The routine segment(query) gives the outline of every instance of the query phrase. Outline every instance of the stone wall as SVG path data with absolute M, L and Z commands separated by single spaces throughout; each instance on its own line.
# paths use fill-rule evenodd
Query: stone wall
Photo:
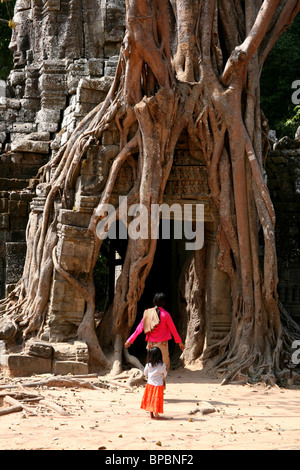
M 24 158 L 20 153 L 18 163 L 11 162 L 5 163 L 5 156 L 0 164 L 1 173 L 0 182 L 0 298 L 2 298 L 11 291 L 21 276 L 25 259 L 26 245 L 25 241 L 26 229 L 30 207 L 30 203 L 34 195 L 35 179 L 30 177 L 31 172 L 35 174 L 41 164 L 40 159 L 34 171 L 27 166 L 28 159 Z M 29 160 L 34 159 L 34 156 L 29 156 Z
M 296 145 L 288 141 L 287 145 L 281 144 L 275 145 L 275 149 L 270 151 L 266 167 L 269 187 L 276 214 L 276 238 L 277 248 L 279 281 L 278 290 L 279 298 L 287 310 L 294 318 L 300 324 L 300 143 L 298 148 L 289 148 Z
M 14 19 L 17 25 L 12 34 L 10 48 L 14 54 L 14 67 L 5 83 L 1 81 L 0 104 L 0 299 L 13 288 L 22 270 L 25 246 L 25 232 L 30 202 L 34 196 L 35 188 L 38 183 L 36 176 L 40 167 L 46 163 L 66 140 L 83 117 L 100 102 L 104 99 L 112 81 L 124 32 L 125 0 L 86 0 L 82 2 L 78 0 L 17 0 L 15 8 Z M 9 267 L 15 265 L 15 260 L 19 258 L 18 269 L 13 270 Z
M 16 0 L 14 19 L 17 25 L 12 34 L 10 48 L 14 54 L 14 67 L 5 83 L 1 80 L 0 97 L 0 299 L 12 290 L 22 274 L 26 251 L 26 227 L 29 213 L 37 220 L 43 212 L 45 196 L 39 188 L 38 171 L 50 158 L 54 157 L 60 145 L 64 144 L 77 125 L 86 114 L 104 99 L 113 79 L 124 32 L 125 0 Z M 19 354 L 0 353 L 0 368 L 12 375 L 23 375 L 35 373 L 88 373 L 88 347 L 75 341 L 76 332 L 84 311 L 84 301 L 71 285 L 55 273 L 52 285 L 52 295 L 42 340 L 34 343 Z M 72 243 L 85 259 L 90 249 L 85 223 L 85 214 L 89 214 L 98 199 L 85 197 L 79 183 L 77 203 L 81 212 L 80 222 L 75 212 L 71 214 L 61 214 L 60 223 L 58 253 L 59 260 L 66 269 L 79 277 L 84 275 L 84 263 L 79 269 L 79 258 L 70 256 Z M 4 325 L 0 332 L 1 341 L 9 332 L 10 326 Z M 112 139 L 113 130 L 105 136 Z M 88 176 L 83 174 L 82 179 Z

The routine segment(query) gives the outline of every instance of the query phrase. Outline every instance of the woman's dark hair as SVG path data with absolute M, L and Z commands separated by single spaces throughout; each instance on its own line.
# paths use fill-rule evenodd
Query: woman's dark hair
M 160 292 L 158 293 L 156 293 L 153 300 L 153 303 L 156 308 L 156 309 L 158 316 L 160 322 L 160 311 L 158 307 L 162 307 L 164 306 L 166 301 L 166 297 L 164 293 Z
M 147 359 L 147 363 L 151 363 L 152 366 L 154 366 L 159 363 L 161 363 L 163 362 L 162 357 L 162 353 L 159 347 L 153 347 L 149 349 L 148 348 Z
M 166 297 L 164 293 L 160 292 L 155 294 L 153 301 L 154 306 L 161 307 L 163 307 L 164 306 L 166 301 Z

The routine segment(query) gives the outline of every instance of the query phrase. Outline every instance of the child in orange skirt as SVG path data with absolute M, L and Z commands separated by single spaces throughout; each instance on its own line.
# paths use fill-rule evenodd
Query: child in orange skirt
M 164 387 L 164 379 L 167 374 L 166 366 L 162 359 L 162 355 L 161 350 L 157 347 L 153 347 L 148 350 L 147 358 L 147 362 L 144 370 L 144 374 L 148 379 L 145 389 L 141 404 L 141 408 L 147 410 L 145 411 L 150 411 L 150 415 L 151 419 L 155 418 L 159 418 L 159 413 L 163 413 Z

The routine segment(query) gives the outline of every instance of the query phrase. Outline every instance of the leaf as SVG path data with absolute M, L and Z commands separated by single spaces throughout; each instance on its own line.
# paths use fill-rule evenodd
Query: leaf
M 10 28 L 14 29 L 16 27 L 16 23 L 12 20 L 9 20 L 8 25 Z

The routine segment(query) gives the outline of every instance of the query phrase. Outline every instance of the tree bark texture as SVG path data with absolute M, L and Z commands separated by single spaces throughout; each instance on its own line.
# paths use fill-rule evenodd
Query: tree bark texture
M 232 329 L 225 339 L 205 351 L 205 358 L 215 358 L 214 371 L 226 372 L 226 381 L 248 374 L 256 378 L 279 376 L 281 369 L 281 356 L 287 344 L 287 337 L 282 330 L 276 290 L 277 274 L 275 243 L 275 215 L 264 177 L 264 164 L 266 156 L 266 123 L 260 108 L 260 76 L 264 61 L 277 39 L 291 23 L 300 8 L 300 0 L 126 0 L 126 31 L 113 84 L 105 100 L 82 121 L 67 143 L 41 171 L 46 202 L 43 215 L 31 214 L 28 227 L 28 248 L 24 275 L 16 289 L 1 305 L 2 316 L 10 320 L 16 332 L 22 330 L 24 338 L 41 330 L 47 310 L 53 270 L 60 273 L 81 291 L 86 301 L 86 313 L 77 335 L 88 342 L 94 363 L 106 368 L 121 369 L 123 343 L 136 318 L 137 303 L 143 293 L 145 282 L 151 268 L 156 247 L 156 239 L 129 240 L 123 270 L 118 282 L 114 300 L 100 328 L 100 344 L 94 329 L 94 297 L 93 270 L 101 245 L 95 231 L 104 204 L 110 202 L 117 176 L 125 161 L 131 165 L 136 180 L 128 195 L 130 203 L 142 203 L 149 209 L 151 204 L 160 204 L 172 165 L 175 146 L 183 129 L 187 130 L 191 142 L 201 151 L 207 167 L 210 193 L 218 210 L 220 221 L 218 233 L 219 252 L 218 265 L 230 277 L 232 301 Z M 56 258 L 58 210 L 63 207 L 72 209 L 76 179 L 89 145 L 101 142 L 101 136 L 111 123 L 117 124 L 120 137 L 120 147 L 112 165 L 98 205 L 91 217 L 89 229 L 94 238 L 94 255 L 90 272 L 84 283 L 62 270 Z M 195 342 L 186 360 L 193 360 L 203 352 L 203 344 L 196 333 L 203 328 L 198 296 L 201 289 L 198 264 L 201 255 L 197 253 L 189 262 L 183 275 L 185 286 L 181 291 L 186 297 L 187 317 L 192 319 L 197 331 L 187 330 L 188 341 Z M 263 233 L 264 245 L 264 263 L 260 267 L 258 237 L 260 226 Z M 110 362 L 102 350 L 105 343 L 113 347 L 114 357 Z

